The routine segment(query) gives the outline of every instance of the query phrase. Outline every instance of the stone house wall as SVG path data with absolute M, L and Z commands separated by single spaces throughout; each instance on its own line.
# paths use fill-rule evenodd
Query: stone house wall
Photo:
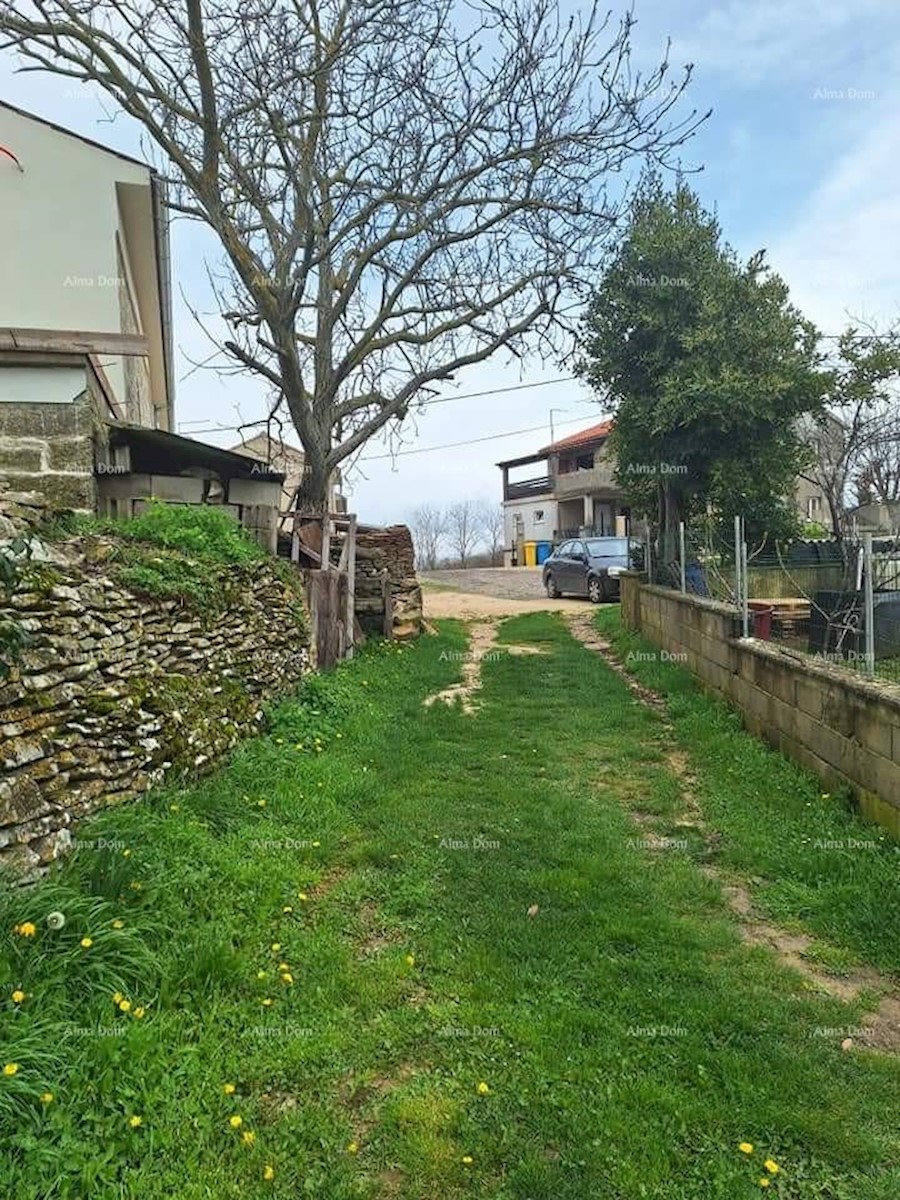
M 153 785 L 207 771 L 241 739 L 259 728 L 265 705 L 294 689 L 311 666 L 308 627 L 301 581 L 289 578 L 277 562 L 261 561 L 248 568 L 228 568 L 222 584 L 228 599 L 217 612 L 197 612 L 176 601 L 137 596 L 110 576 L 110 539 L 84 538 L 50 545 L 31 538 L 32 554 L 10 597 L 0 591 L 0 621 L 15 619 L 30 639 L 6 678 L 0 678 L 0 863 L 28 879 L 36 876 L 71 844 L 72 821 L 104 805 L 137 797 Z M 36 526 L 43 514 L 38 496 L 0 490 L 0 540 Z

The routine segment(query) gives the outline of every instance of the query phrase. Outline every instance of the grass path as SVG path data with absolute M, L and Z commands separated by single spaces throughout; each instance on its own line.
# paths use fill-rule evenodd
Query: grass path
M 533 614 L 505 622 L 484 662 L 476 712 L 425 700 L 464 676 L 465 628 L 451 622 L 413 648 L 375 647 L 277 710 L 266 736 L 242 746 L 228 767 L 197 786 L 107 813 L 81 832 L 81 849 L 58 877 L 34 891 L 0 896 L 0 1058 L 19 1069 L 0 1078 L 0 1193 L 13 1197 L 115 1200 L 396 1197 L 400 1200 L 741 1200 L 761 1192 L 804 1200 L 894 1200 L 900 1193 L 900 1069 L 892 1056 L 840 1051 L 840 1031 L 863 1019 L 866 998 L 849 1005 L 813 990 L 765 949 L 744 945 L 719 887 L 700 870 L 701 846 L 654 852 L 628 815 L 636 806 L 674 823 L 682 796 L 667 759 L 672 735 L 601 660 L 576 643 L 557 615 Z M 786 828 L 858 828 L 837 802 L 821 802 L 811 779 L 776 760 L 714 710 L 704 710 L 686 682 L 650 665 L 647 681 L 666 694 L 677 738 L 696 736 L 698 793 L 724 869 L 774 877 L 764 900 L 776 917 L 811 924 L 837 971 L 845 954 L 896 970 L 897 929 L 887 877 L 896 860 L 884 846 L 836 871 L 838 897 L 830 897 L 829 867 L 812 882 L 812 853 L 777 845 Z M 772 837 L 757 825 L 785 813 Z M 526 645 L 544 654 L 504 653 L 504 647 Z M 66 917 L 61 930 L 46 926 L 54 911 Z

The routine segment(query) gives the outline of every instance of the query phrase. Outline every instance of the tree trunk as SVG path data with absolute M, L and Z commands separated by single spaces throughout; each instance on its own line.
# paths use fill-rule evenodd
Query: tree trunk
M 328 510 L 328 487 L 327 478 L 322 471 L 316 471 L 315 467 L 307 459 L 304 465 L 304 471 L 298 493 L 297 508 L 303 515 L 316 516 L 323 516 Z

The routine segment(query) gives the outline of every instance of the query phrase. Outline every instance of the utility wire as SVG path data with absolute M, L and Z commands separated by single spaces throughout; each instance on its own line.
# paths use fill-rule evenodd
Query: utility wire
M 415 405 L 417 409 L 448 402 L 495 395 L 551 385 L 576 380 L 578 376 L 570 375 L 549 380 L 510 386 L 478 392 L 440 397 L 422 401 Z M 212 425 L 193 432 L 200 433 L 219 431 L 235 431 L 250 424 L 266 424 L 267 417 L 255 422 L 245 423 L 240 426 Z M 179 422 L 179 428 L 184 428 L 189 425 L 201 424 L 203 420 Z
M 360 464 L 383 459 L 392 459 L 396 457 L 423 454 L 453 448 L 462 447 L 539 431 L 547 429 L 546 423 L 537 426 L 490 435 L 468 440 L 409 450 L 399 450 L 395 452 L 370 456 L 359 460 Z M 568 421 L 556 423 L 560 425 L 582 424 L 585 418 L 575 418 Z

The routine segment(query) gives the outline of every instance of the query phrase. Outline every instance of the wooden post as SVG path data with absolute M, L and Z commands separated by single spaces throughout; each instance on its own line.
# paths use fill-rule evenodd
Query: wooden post
M 331 531 L 331 524 L 332 518 L 327 512 L 322 519 L 322 536 L 321 565 L 323 569 L 327 569 L 330 565 Z
M 347 638 L 346 655 L 348 659 L 353 657 L 354 639 L 355 593 L 356 536 L 357 516 L 353 514 L 347 516 L 348 526 L 346 536 L 346 564 L 348 591 L 347 598 L 347 613 L 346 620 Z

